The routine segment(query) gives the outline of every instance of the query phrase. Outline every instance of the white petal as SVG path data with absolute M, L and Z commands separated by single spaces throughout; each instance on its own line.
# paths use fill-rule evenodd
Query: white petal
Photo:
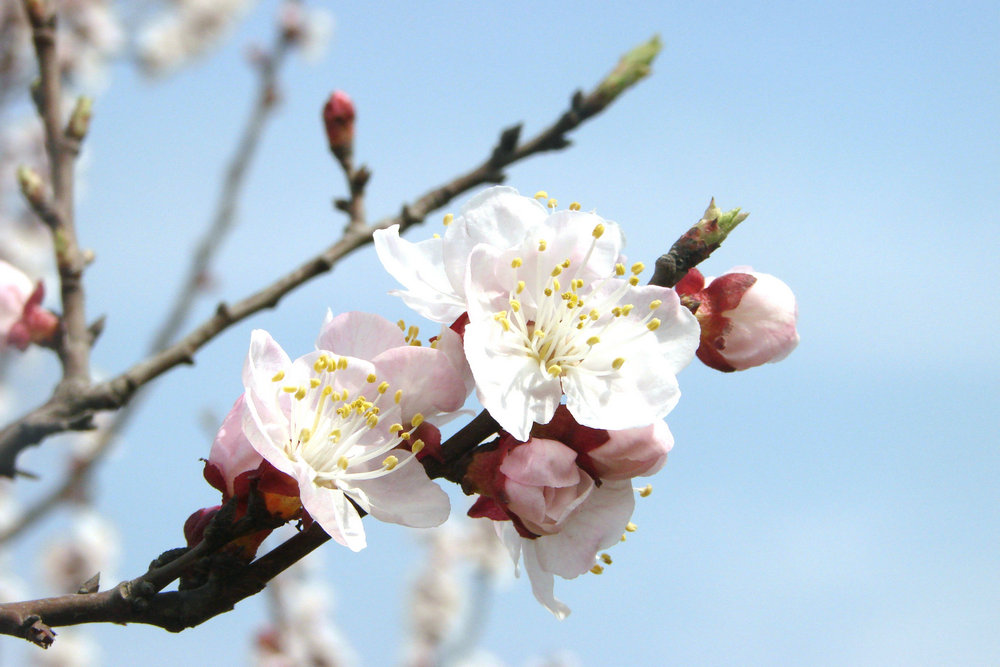
M 310 515 L 334 540 L 356 552 L 362 550 L 367 544 L 362 519 L 355 508 L 342 490 L 318 486 L 300 479 L 300 495 L 303 506 Z
M 442 239 L 434 238 L 414 244 L 399 237 L 398 224 L 387 229 L 376 231 L 373 236 L 375 248 L 381 262 L 389 273 L 408 289 L 404 292 L 395 292 L 412 308 L 427 318 L 437 321 L 451 323 L 465 311 L 464 302 L 456 288 L 449 281 L 444 269 L 444 262 L 442 258 Z
M 378 520 L 419 528 L 427 528 L 441 525 L 448 517 L 450 510 L 450 502 L 448 496 L 437 484 L 430 480 L 422 466 L 414 460 L 384 476 L 356 483 L 358 487 L 364 490 L 370 503 L 370 514 Z
M 536 545 L 540 540 L 549 538 L 541 538 L 537 540 L 522 539 L 522 552 L 525 569 L 529 577 L 534 595 L 541 604 L 560 620 L 565 619 L 571 612 L 570 608 L 562 602 L 554 597 L 554 578 L 552 573 L 544 568 L 539 562 L 536 551 Z
M 374 359 L 379 379 L 389 382 L 391 391 L 402 390 L 400 406 L 403 418 L 409 420 L 415 413 L 421 413 L 426 417 L 458 410 L 463 404 L 467 395 L 465 380 L 444 353 L 436 349 L 406 345 L 386 351 Z

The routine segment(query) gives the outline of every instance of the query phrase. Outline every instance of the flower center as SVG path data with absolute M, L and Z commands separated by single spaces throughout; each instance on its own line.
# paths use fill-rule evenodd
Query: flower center
M 337 372 L 348 368 L 349 359 L 321 354 L 315 361 L 307 381 L 299 385 L 280 385 L 286 374 L 280 371 L 271 380 L 279 386 L 276 390 L 290 395 L 288 440 L 283 449 L 290 460 L 303 462 L 315 471 L 317 484 L 338 488 L 349 487 L 352 482 L 380 477 L 411 461 L 425 444 L 419 439 L 410 443 L 410 434 L 398 421 L 385 428 L 383 419 L 400 416 L 401 389 L 390 394 L 388 382 L 380 381 L 374 373 L 367 375 L 367 387 L 335 390 Z M 424 418 L 418 414 L 411 419 L 411 428 L 417 428 Z M 409 444 L 409 451 L 401 449 L 394 454 L 389 452 Z M 381 465 L 371 463 L 382 457 Z
M 591 244 L 583 260 L 575 264 L 569 257 L 553 264 L 547 254 L 547 241 L 539 239 L 534 269 L 528 276 L 533 285 L 522 279 L 526 268 L 522 257 L 516 257 L 510 264 L 515 270 L 515 283 L 508 292 L 509 309 L 496 312 L 493 317 L 503 331 L 505 337 L 516 353 L 524 354 L 536 360 L 543 371 L 555 376 L 564 376 L 569 369 L 583 370 L 581 364 L 604 339 L 612 340 L 617 347 L 658 328 L 661 321 L 652 315 L 662 302 L 658 300 L 652 301 L 645 316 L 639 319 L 632 315 L 634 304 L 620 303 L 639 282 L 638 275 L 645 269 L 641 262 L 630 267 L 632 275 L 625 281 L 626 268 L 620 263 L 616 265 L 614 275 L 589 282 L 581 276 L 605 228 L 599 223 L 593 230 Z M 609 347 L 596 350 L 608 357 L 607 368 L 593 368 L 588 371 L 602 374 L 617 371 L 625 362 L 625 358 L 608 356 Z M 633 328 L 621 332 L 622 326 Z M 526 292 L 532 299 L 523 299 Z

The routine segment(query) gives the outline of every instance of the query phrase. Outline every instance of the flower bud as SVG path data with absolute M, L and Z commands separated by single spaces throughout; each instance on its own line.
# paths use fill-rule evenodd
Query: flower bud
M 66 129 L 66 136 L 77 141 L 82 141 L 89 129 L 93 106 L 93 99 L 88 96 L 80 96 L 77 99 Z
M 797 304 L 791 289 L 779 279 L 771 275 L 752 271 L 749 267 L 737 267 L 716 279 L 707 279 L 696 269 L 691 269 L 677 287 L 678 293 L 698 302 L 696 315 L 701 326 L 701 338 L 697 356 L 705 364 L 720 371 L 731 372 L 782 360 L 797 346 L 799 339 L 796 327 L 797 319 Z
M 37 171 L 30 167 L 22 165 L 17 170 L 17 178 L 22 193 L 25 198 L 32 207 L 38 207 L 44 205 L 45 199 L 44 184 L 41 177 Z
M 323 109 L 323 119 L 330 149 L 342 164 L 351 157 L 353 149 L 355 112 L 353 103 L 348 95 L 342 91 L 335 91 L 330 96 Z
M 11 345 L 23 351 L 31 344 L 51 344 L 59 328 L 59 318 L 53 313 L 40 306 L 44 296 L 44 285 L 40 282 L 32 288 L 31 280 L 17 268 L 0 260 L 0 347 Z

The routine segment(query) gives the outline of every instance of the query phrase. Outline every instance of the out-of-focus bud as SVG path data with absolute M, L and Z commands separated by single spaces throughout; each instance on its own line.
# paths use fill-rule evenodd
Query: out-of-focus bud
M 44 183 L 37 171 L 30 167 L 21 165 L 17 170 L 17 178 L 22 194 L 32 207 L 36 208 L 42 206 L 45 200 Z
M 339 161 L 343 164 L 351 158 L 353 150 L 355 111 L 353 103 L 348 95 L 342 91 L 335 91 L 330 96 L 323 109 L 323 119 L 330 149 Z
M 77 99 L 66 129 L 66 136 L 77 141 L 82 141 L 88 132 L 92 114 L 93 100 L 90 96 L 80 96 Z
M 11 345 L 23 351 L 32 343 L 48 345 L 52 343 L 59 328 L 59 317 L 40 306 L 44 296 L 44 285 L 40 282 L 33 287 L 30 279 L 16 267 L 0 260 L 0 348 Z
M 609 104 L 617 97 L 628 88 L 647 76 L 651 71 L 651 64 L 662 48 L 662 44 L 658 35 L 654 35 L 651 39 L 637 46 L 622 56 L 614 70 L 605 77 L 598 86 L 596 91 L 604 105 Z
M 741 370 L 784 359 L 798 344 L 796 299 L 790 288 L 782 281 L 771 275 L 752 271 L 749 267 L 736 267 L 716 279 L 707 279 L 696 269 L 691 269 L 676 288 L 678 293 L 698 303 L 696 315 L 701 326 L 701 341 L 696 355 L 702 362 L 715 369 L 726 372 Z

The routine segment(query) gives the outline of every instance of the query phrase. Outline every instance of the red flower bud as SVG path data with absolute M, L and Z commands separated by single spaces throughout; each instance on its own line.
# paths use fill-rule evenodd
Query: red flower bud
M 330 148 L 339 161 L 343 162 L 351 156 L 353 146 L 354 132 L 355 110 L 353 103 L 348 95 L 342 91 L 335 91 L 330 96 L 323 109 L 323 119 Z

